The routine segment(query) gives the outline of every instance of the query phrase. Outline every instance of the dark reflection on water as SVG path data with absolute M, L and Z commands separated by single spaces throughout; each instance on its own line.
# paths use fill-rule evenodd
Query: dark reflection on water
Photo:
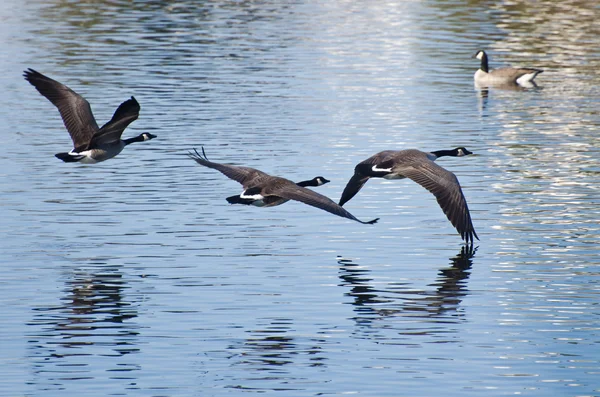
M 62 382 L 80 379 L 102 378 L 104 372 L 122 374 L 113 376 L 123 378 L 122 372 L 138 371 L 141 366 L 134 361 L 117 358 L 139 352 L 139 328 L 133 320 L 137 317 L 137 303 L 127 296 L 128 282 L 124 277 L 120 266 L 110 266 L 100 263 L 68 273 L 60 305 L 31 308 L 35 316 L 29 324 L 28 341 L 35 379 L 33 382 L 43 388 L 62 388 Z
M 308 337 L 310 338 L 299 337 L 292 318 L 263 318 L 257 320 L 259 328 L 245 331 L 248 335 L 246 339 L 230 346 L 226 349 L 233 354 L 233 367 L 244 371 L 246 375 L 245 379 L 235 378 L 239 384 L 226 386 L 232 388 L 240 389 L 263 390 L 260 383 L 265 381 L 270 382 L 275 381 L 282 386 L 276 387 L 268 383 L 264 383 L 264 390 L 303 390 L 303 387 L 295 386 L 311 380 L 297 372 L 298 368 L 317 368 L 326 367 L 327 356 L 322 346 L 326 344 L 325 338 Z
M 518 95 L 523 94 L 534 95 L 540 95 L 544 87 L 535 84 L 530 87 L 523 87 L 516 84 L 503 84 L 501 85 L 496 85 L 492 87 L 483 87 L 475 85 L 474 89 L 478 99 L 478 108 L 481 117 L 487 117 L 490 115 L 486 112 L 490 100 L 495 99 L 494 97 L 499 96 L 501 97 L 512 94 Z
M 404 283 L 392 282 L 384 284 L 376 281 L 370 276 L 373 271 L 349 260 L 339 259 L 341 286 L 350 287 L 350 291 L 345 294 L 355 299 L 351 302 L 357 315 L 353 319 L 360 328 L 368 328 L 387 327 L 394 328 L 398 326 L 380 322 L 393 317 L 408 317 L 421 320 L 422 323 L 452 323 L 461 321 L 462 317 L 459 307 L 462 300 L 469 292 L 467 285 L 473 258 L 477 249 L 470 246 L 463 246 L 458 254 L 450 259 L 451 267 L 440 269 L 437 280 L 427 286 L 431 289 L 423 290 L 414 287 L 410 282 Z M 434 334 L 438 332 L 447 332 L 447 330 L 423 326 L 422 334 Z M 401 332 L 415 332 L 406 330 Z

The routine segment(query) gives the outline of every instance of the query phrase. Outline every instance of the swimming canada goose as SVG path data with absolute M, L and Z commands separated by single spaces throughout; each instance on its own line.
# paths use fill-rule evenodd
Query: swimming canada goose
M 270 207 L 282 204 L 290 200 L 295 200 L 340 216 L 365 224 L 375 224 L 379 218 L 366 222 L 359 220 L 346 210 L 328 198 L 307 188 L 300 185 L 319 186 L 330 181 L 322 177 L 317 177 L 310 181 L 301 182 L 297 184 L 287 179 L 269 175 L 256 169 L 212 162 L 207 158 L 203 147 L 201 156 L 195 148 L 193 153 L 187 155 L 199 164 L 219 171 L 228 177 L 243 185 L 244 191 L 239 195 L 228 197 L 227 201 L 232 204 L 243 204 L 264 207 Z
M 32 69 L 24 71 L 24 78 L 31 84 L 45 97 L 58 108 L 60 114 L 74 144 L 74 148 L 69 152 L 59 153 L 54 156 L 66 162 L 78 162 L 89 164 L 100 162 L 114 157 L 122 151 L 124 147 L 132 143 L 146 141 L 157 137 L 153 134 L 143 133 L 136 137 L 122 140 L 121 136 L 126 127 L 139 117 L 140 105 L 133 96 L 118 107 L 111 120 L 100 128 L 93 116 L 89 102 L 66 86 Z
M 474 73 L 474 80 L 478 85 L 485 86 L 489 85 L 494 86 L 512 84 L 516 84 L 525 87 L 532 87 L 536 86 L 533 80 L 539 74 L 543 72 L 543 70 L 528 68 L 517 68 L 509 67 L 501 68 L 490 71 L 488 67 L 488 57 L 484 50 L 480 50 L 472 57 L 479 59 L 481 62 L 480 68 Z
M 437 158 L 445 156 L 462 157 L 473 153 L 462 147 L 449 150 L 434 151 L 429 153 L 413 149 L 394 151 L 389 150 L 378 153 L 356 165 L 354 174 L 347 184 L 342 194 L 339 205 L 342 206 L 356 195 L 370 178 L 399 179 L 409 178 L 424 187 L 436 197 L 438 203 L 449 220 L 466 242 L 473 243 L 473 239 L 478 237 L 473 227 L 468 207 L 459 183 L 455 175 L 451 172 L 434 163 Z

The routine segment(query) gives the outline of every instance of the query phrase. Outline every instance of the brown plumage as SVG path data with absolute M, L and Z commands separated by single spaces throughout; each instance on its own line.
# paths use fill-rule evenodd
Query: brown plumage
M 233 204 L 243 204 L 268 207 L 282 204 L 290 200 L 294 200 L 321 209 L 338 216 L 346 218 L 365 224 L 375 224 L 379 218 L 365 222 L 358 219 L 349 212 L 328 198 L 302 186 L 303 182 L 297 183 L 284 178 L 269 175 L 261 171 L 252 168 L 216 163 L 208 160 L 202 147 L 202 155 L 195 150 L 187 155 L 199 164 L 219 171 L 228 177 L 243 185 L 244 191 L 239 195 L 228 197 L 227 201 Z M 304 184 L 309 186 L 318 186 L 329 181 L 318 176 L 314 181 L 320 178 L 324 181 L 311 185 L 305 180 Z
M 473 154 L 465 148 L 457 148 L 452 150 L 445 150 L 428 153 L 413 149 L 397 151 L 383 151 L 359 163 L 355 168 L 355 172 L 347 184 L 342 194 L 339 204 L 343 205 L 355 196 L 370 178 L 400 179 L 408 178 L 424 187 L 436 197 L 438 203 L 448 219 L 467 243 L 473 243 L 474 238 L 478 238 L 473 227 L 467 203 L 457 178 L 454 174 L 434 163 L 435 159 L 444 156 L 451 156 L 458 157 Z
M 100 128 L 95 119 L 88 101 L 65 85 L 42 74 L 32 69 L 24 71 L 24 78 L 31 84 L 58 109 L 65 126 L 71 137 L 74 148 L 71 152 L 55 154 L 58 158 L 66 162 L 94 163 L 106 160 L 115 156 L 122 151 L 125 146 L 131 143 L 144 141 L 152 139 L 157 136 L 147 133 L 141 134 L 137 137 L 122 140 L 121 136 L 127 126 L 138 118 L 141 106 L 133 96 L 118 107 L 111 120 Z
M 496 86 L 511 85 L 527 87 L 536 87 L 534 80 L 537 75 L 543 72 L 542 70 L 530 68 L 519 68 L 507 67 L 489 70 L 487 54 L 483 50 L 479 50 L 473 57 L 478 59 L 481 61 L 479 69 L 475 72 L 474 77 L 475 83 L 481 86 Z

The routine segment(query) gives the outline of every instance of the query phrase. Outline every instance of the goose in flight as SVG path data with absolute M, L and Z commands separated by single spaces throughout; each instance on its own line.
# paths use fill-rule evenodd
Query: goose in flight
M 473 153 L 462 147 L 449 150 L 443 150 L 431 152 L 425 152 L 414 149 L 395 151 L 383 151 L 372 156 L 356 165 L 354 174 L 347 184 L 338 205 L 342 206 L 356 195 L 370 178 L 399 179 L 409 178 L 424 187 L 436 197 L 438 203 L 449 220 L 459 233 L 464 241 L 472 244 L 475 238 L 479 239 L 473 227 L 467 203 L 457 178 L 454 174 L 438 165 L 434 162 L 437 158 L 445 156 L 462 157 Z
M 87 100 L 66 86 L 32 69 L 28 69 L 24 73 L 25 79 L 53 104 L 57 107 L 62 118 L 65 126 L 71 137 L 74 147 L 70 152 L 57 153 L 55 156 L 65 162 L 79 162 L 87 164 L 91 164 L 107 160 L 118 155 L 128 144 L 154 139 L 155 135 L 148 133 L 143 133 L 136 137 L 121 140 L 122 133 L 129 124 L 138 118 L 140 105 L 133 96 L 118 107 L 111 120 L 100 128 L 97 123 L 92 113 L 90 105 Z
M 270 207 L 282 204 L 290 200 L 294 200 L 326 211 L 335 215 L 350 219 L 365 224 L 375 224 L 379 218 L 366 222 L 358 219 L 349 212 L 325 196 L 284 178 L 269 175 L 257 169 L 213 162 L 208 160 L 203 147 L 202 154 L 195 150 L 187 155 L 199 164 L 216 170 L 228 177 L 242 184 L 244 191 L 240 194 L 226 198 L 229 203 L 253 205 L 263 207 Z M 312 180 L 318 185 L 328 182 L 325 178 L 317 177 Z

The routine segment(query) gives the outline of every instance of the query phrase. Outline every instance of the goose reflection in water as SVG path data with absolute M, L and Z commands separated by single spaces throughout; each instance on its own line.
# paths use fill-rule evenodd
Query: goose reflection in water
M 257 329 L 246 331 L 250 334 L 241 343 L 230 345 L 228 350 L 233 351 L 239 359 L 236 364 L 248 367 L 249 371 L 272 371 L 280 376 L 285 371 L 281 368 L 291 364 L 290 372 L 299 365 L 314 367 L 324 365 L 325 359 L 321 345 L 325 343 L 324 338 L 314 338 L 298 339 L 292 335 L 298 335 L 291 318 L 264 318 L 256 320 L 262 323 Z
M 35 317 L 27 324 L 30 328 L 29 335 L 30 354 L 35 365 L 34 371 L 37 375 L 47 377 L 47 381 L 55 387 L 60 387 L 61 382 L 83 377 L 87 378 L 104 377 L 108 371 L 126 371 L 139 370 L 141 366 L 108 361 L 104 357 L 116 357 L 139 351 L 137 326 L 129 320 L 138 317 L 136 304 L 126 298 L 126 291 L 129 287 L 119 267 L 106 267 L 106 263 L 91 270 L 81 270 L 68 275 L 69 279 L 65 283 L 64 295 L 59 304 L 32 308 Z
M 530 85 L 522 86 L 515 84 L 503 84 L 492 86 L 479 86 L 475 83 L 475 90 L 477 95 L 478 101 L 478 111 L 481 112 L 487 109 L 490 97 L 490 93 L 494 92 L 498 96 L 506 96 L 513 95 L 511 92 L 522 92 L 539 91 L 543 90 L 543 88 L 534 83 Z M 518 95 L 520 94 L 513 94 Z
M 467 283 L 473 258 L 477 249 L 472 246 L 463 246 L 458 254 L 450 259 L 451 266 L 440 270 L 436 281 L 429 285 L 432 290 L 418 290 L 409 283 L 394 283 L 384 284 L 377 282 L 370 275 L 372 271 L 361 266 L 349 260 L 338 258 L 340 273 L 341 286 L 351 288 L 346 294 L 354 299 L 351 303 L 357 316 L 353 318 L 358 326 L 371 328 L 380 327 L 398 328 L 397 324 L 378 323 L 390 317 L 407 317 L 423 319 L 422 323 L 450 323 L 460 321 L 462 315 L 458 309 L 463 297 L 468 295 Z M 422 326 L 423 333 L 435 333 L 436 329 L 432 327 Z

